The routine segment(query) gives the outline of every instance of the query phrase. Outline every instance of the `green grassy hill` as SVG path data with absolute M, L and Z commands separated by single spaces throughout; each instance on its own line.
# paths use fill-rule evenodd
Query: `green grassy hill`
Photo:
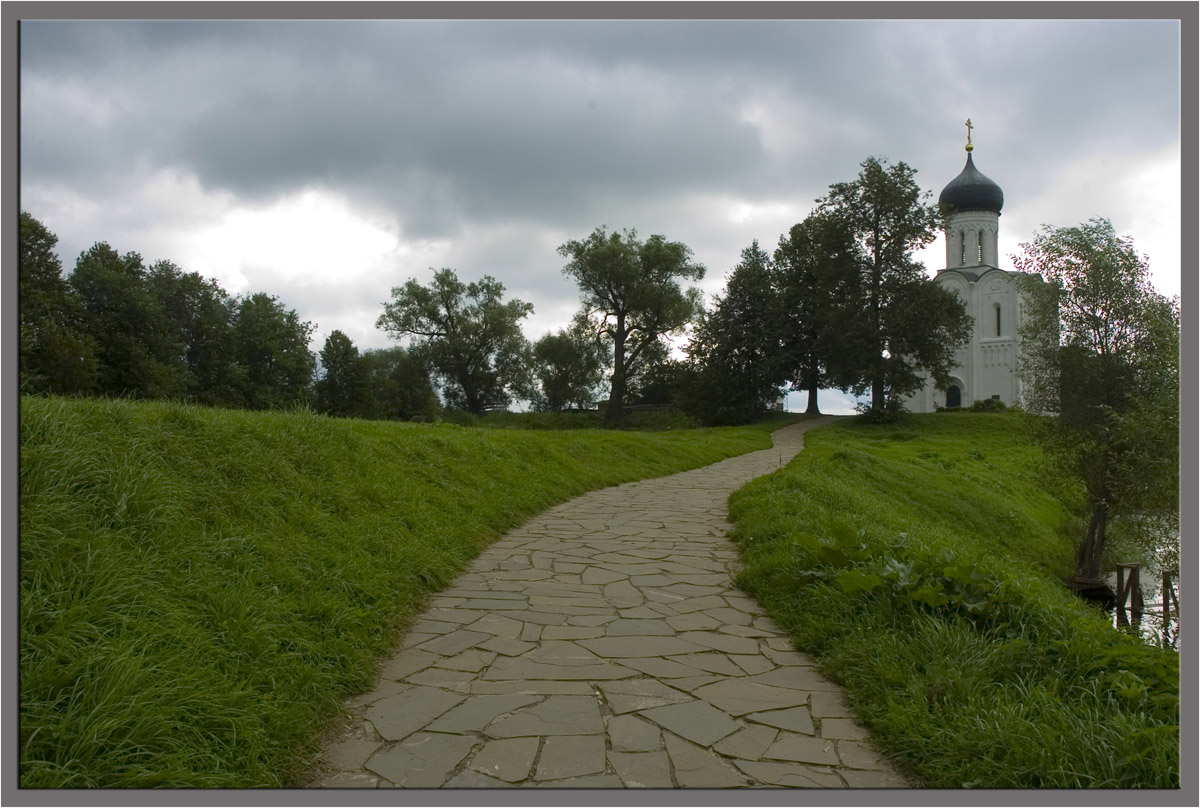
M 1078 522 L 1050 493 L 1038 449 L 1025 441 L 1017 414 L 943 413 L 907 417 L 897 426 L 874 426 L 850 420 L 806 433 L 806 449 L 785 469 L 750 483 L 731 498 L 731 511 L 746 567 L 740 581 L 848 693 L 853 707 L 886 753 L 929 788 L 1142 787 L 1179 787 L 1179 657 L 1112 628 L 1103 613 L 1072 596 L 1061 583 L 1071 573 Z
M 770 445 L 767 426 L 638 434 L 590 430 L 536 432 L 328 419 L 307 412 L 269 413 L 199 408 L 181 404 L 28 398 L 21 400 L 20 465 L 20 786 L 25 787 L 234 787 L 290 785 L 304 770 L 340 699 L 370 685 L 375 663 L 421 606 L 425 595 L 446 585 L 490 540 L 548 506 L 597 487 L 684 470 Z

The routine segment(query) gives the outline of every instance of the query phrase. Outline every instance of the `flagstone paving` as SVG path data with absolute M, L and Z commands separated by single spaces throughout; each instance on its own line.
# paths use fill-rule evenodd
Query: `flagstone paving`
M 654 788 L 798 787 L 809 788 L 900 788 L 912 785 L 876 753 L 848 710 L 838 688 L 818 674 L 810 658 L 796 651 L 783 631 L 731 580 L 738 554 L 729 540 L 726 501 L 732 490 L 787 463 L 803 446 L 803 433 L 824 419 L 802 422 L 773 433 L 774 448 L 735 457 L 701 469 L 596 491 L 547 510 L 494 543 L 433 602 L 390 659 L 383 661 L 376 688 L 345 703 L 352 720 L 318 760 L 318 787 L 489 788 L 511 787 Z

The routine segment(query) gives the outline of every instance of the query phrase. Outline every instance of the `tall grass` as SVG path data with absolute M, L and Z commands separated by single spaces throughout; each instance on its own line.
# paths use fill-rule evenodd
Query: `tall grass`
M 340 699 L 369 685 L 374 665 L 431 592 L 445 586 L 489 541 L 545 507 L 592 488 L 683 470 L 770 445 L 768 430 L 781 422 L 745 428 L 631 434 L 584 430 L 549 432 L 474 429 L 332 419 L 303 411 L 274 413 L 211 409 L 180 404 L 26 397 L 20 404 L 20 783 L 21 787 L 279 787 L 301 776 Z
M 853 706 L 884 751 L 925 786 L 936 788 L 1179 787 L 1178 657 L 1112 628 L 1103 613 L 1067 592 L 1061 581 L 1070 575 L 1079 524 L 1071 509 L 1047 492 L 1070 487 L 1046 484 L 1038 449 L 1026 442 L 1016 414 L 942 414 L 911 417 L 891 427 L 845 422 L 806 433 L 806 451 L 783 470 L 749 484 L 734 495 L 730 507 L 746 568 L 740 580 L 846 690 Z

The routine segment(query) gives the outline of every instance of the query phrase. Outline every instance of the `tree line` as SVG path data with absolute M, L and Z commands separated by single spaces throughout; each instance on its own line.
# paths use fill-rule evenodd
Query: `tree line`
M 741 423 L 762 415 L 787 383 L 809 391 L 809 411 L 816 411 L 819 386 L 872 393 L 872 412 L 885 413 L 920 384 L 922 370 L 941 382 L 970 324 L 956 297 L 926 280 L 912 252 L 934 238 L 941 219 L 913 180 L 914 170 L 871 158 L 854 182 L 835 184 L 810 216 L 782 237 L 772 257 L 754 242 L 730 276 L 726 291 L 707 312 L 698 289 L 683 287 L 706 274 L 687 246 L 656 234 L 642 240 L 634 230 L 611 232 L 605 227 L 558 247 L 564 274 L 579 287 L 581 307 L 569 326 L 530 344 L 520 327 L 533 308 L 526 301 L 504 299 L 504 286 L 492 276 L 464 283 L 451 268 L 437 270 L 427 285 L 412 279 L 394 289 L 376 325 L 407 346 L 360 352 L 342 331 L 331 332 L 317 358 L 308 348 L 313 326 L 266 292 L 232 297 L 215 282 L 163 260 L 146 267 L 140 255 L 99 243 L 79 256 L 71 275 L 64 277 L 52 233 L 26 212 L 21 215 L 21 378 L 24 391 L 180 399 L 218 406 L 264 408 L 303 403 L 335 415 L 399 419 L 434 414 L 444 405 L 478 414 L 524 399 L 540 410 L 603 408 L 607 425 L 620 424 L 628 405 L 672 405 L 709 424 Z M 671 340 L 691 331 L 684 361 L 671 359 Z

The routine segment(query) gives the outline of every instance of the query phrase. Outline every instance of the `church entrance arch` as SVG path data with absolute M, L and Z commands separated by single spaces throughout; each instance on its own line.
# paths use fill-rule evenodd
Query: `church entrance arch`
M 947 389 L 946 394 L 946 404 L 947 408 L 958 408 L 962 406 L 961 397 L 962 399 L 960 386 L 951 384 Z

